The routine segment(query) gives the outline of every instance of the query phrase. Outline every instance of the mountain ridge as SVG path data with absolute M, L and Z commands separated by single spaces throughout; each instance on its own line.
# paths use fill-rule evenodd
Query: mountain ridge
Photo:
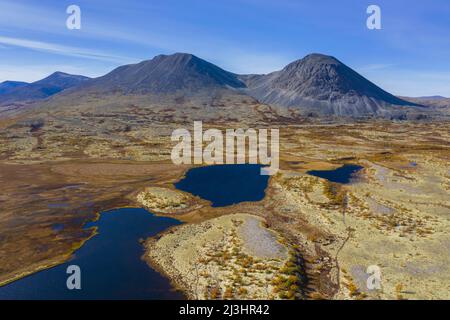
M 15 81 L 7 80 L 1 83 L 0 84 L 0 95 L 8 93 L 14 90 L 14 89 L 28 85 L 30 83 L 19 81 Z
M 104 76 L 96 78 L 83 85 L 83 89 L 87 89 L 99 92 L 106 92 L 114 90 L 119 90 L 125 93 L 142 93 L 163 94 L 172 93 L 178 91 L 184 91 L 186 94 L 211 88 L 242 88 L 246 86 L 235 74 L 227 71 L 194 55 L 185 53 L 176 53 L 172 55 L 160 55 L 156 56 L 152 59 L 143 61 L 135 64 L 120 66 Z
M 390 113 L 389 106 L 418 106 L 414 103 L 405 101 L 383 90 L 334 57 L 315 53 L 307 55 L 303 58 L 290 63 L 281 70 L 264 75 L 242 76 L 243 81 L 247 84 L 247 92 L 260 101 L 269 104 L 302 109 L 306 112 L 314 112 L 320 115 L 354 116 L 377 115 L 382 115 Z
M 57 71 L 42 79 L 31 83 L 24 83 L 2 93 L 0 91 L 0 106 L 9 103 L 14 103 L 39 100 L 44 99 L 69 88 L 76 86 L 90 78 L 80 75 L 74 75 L 58 71 Z
M 73 103 L 78 101 L 87 107 L 91 97 L 95 97 L 96 101 L 107 100 L 105 96 L 135 96 L 146 97 L 142 101 L 149 105 L 156 104 L 201 106 L 226 105 L 228 101 L 243 101 L 245 97 L 253 99 L 251 103 L 257 102 L 271 106 L 283 113 L 290 113 L 290 109 L 304 116 L 348 117 L 357 118 L 362 117 L 405 118 L 408 113 L 426 111 L 426 107 L 415 101 L 408 101 L 393 95 L 382 89 L 334 57 L 315 53 L 289 63 L 283 69 L 264 75 L 239 75 L 225 70 L 192 54 L 184 53 L 176 53 L 169 55 L 158 55 L 151 59 L 132 64 L 120 66 L 100 77 L 91 79 L 81 76 L 75 76 L 57 72 L 44 79 L 17 89 L 26 91 L 22 96 L 41 99 L 51 96 L 49 103 L 45 102 L 47 108 L 77 106 Z M 49 92 L 42 92 L 41 83 L 52 84 Z M 37 93 L 26 94 L 27 89 L 34 87 L 39 89 Z M 77 84 L 65 83 L 74 76 Z M 63 89 L 59 83 L 65 84 Z

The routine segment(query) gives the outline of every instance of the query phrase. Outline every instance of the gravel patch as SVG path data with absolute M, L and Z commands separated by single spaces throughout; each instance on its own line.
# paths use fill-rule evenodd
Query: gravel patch
M 277 259 L 286 259 L 288 255 L 287 248 L 278 242 L 275 235 L 267 229 L 262 226 L 261 220 L 254 218 L 247 218 L 238 231 L 244 242 L 243 248 L 251 254 L 260 258 Z

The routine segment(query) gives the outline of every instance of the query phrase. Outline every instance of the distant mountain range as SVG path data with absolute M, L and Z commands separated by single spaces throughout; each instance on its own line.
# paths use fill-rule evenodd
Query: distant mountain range
M 414 103 L 426 105 L 431 107 L 440 108 L 450 107 L 450 98 L 448 98 L 441 96 L 426 96 L 422 97 L 399 97 L 407 101 L 413 102 Z
M 436 101 L 441 100 L 450 99 L 442 96 L 436 95 L 434 96 L 425 96 L 421 97 L 411 98 L 409 99 L 415 99 L 424 101 L 427 100 L 432 100 Z
M 28 83 L 27 82 L 13 81 L 5 81 L 1 83 L 0 84 L 0 95 L 4 95 L 18 88 L 23 87 L 28 85 Z
M 191 54 L 177 53 L 170 55 L 158 55 L 152 59 L 135 64 L 121 66 L 101 77 L 90 79 L 86 77 L 57 72 L 42 80 L 28 84 L 16 82 L 5 82 L 0 85 L 0 105 L 21 101 L 30 101 L 43 99 L 53 95 L 58 98 L 58 105 L 63 107 L 65 100 L 74 102 L 72 97 L 94 95 L 99 98 L 103 95 L 140 95 L 150 97 L 175 97 L 182 100 L 186 97 L 206 97 L 220 93 L 221 96 L 232 95 L 240 95 L 255 99 L 261 103 L 287 109 L 295 109 L 304 115 L 348 117 L 374 117 L 400 118 L 411 111 L 418 112 L 426 112 L 427 108 L 422 105 L 422 101 L 396 97 L 380 88 L 335 58 L 320 54 L 312 54 L 291 63 L 281 70 L 264 75 L 239 75 L 225 70 Z
M 28 83 L 24 82 L 8 81 L 2 82 L 0 85 L 0 104 L 3 105 L 10 103 L 41 100 L 60 92 L 66 89 L 77 86 L 90 78 L 79 75 L 73 75 L 61 72 L 55 72 L 49 76 L 36 82 Z

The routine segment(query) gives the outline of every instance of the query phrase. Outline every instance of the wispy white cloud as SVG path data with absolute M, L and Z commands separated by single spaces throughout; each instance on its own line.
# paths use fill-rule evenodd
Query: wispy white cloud
M 39 6 L 22 3 L 15 1 L 2 0 L 0 3 L 0 26 L 7 28 L 17 28 L 33 30 L 56 30 L 58 26 L 64 26 L 65 20 L 60 18 L 65 18 L 62 14 L 66 13 L 62 9 L 60 14 L 54 10 L 50 10 L 42 5 Z
M 18 38 L 6 37 L 0 36 L 0 44 L 24 48 L 34 50 L 48 52 L 68 56 L 106 61 L 122 63 L 128 63 L 134 61 L 134 59 L 126 57 L 110 55 L 98 51 L 82 48 L 68 46 L 45 42 Z
M 88 39 L 102 42 L 104 44 L 110 44 L 111 52 L 125 43 L 135 45 L 143 49 L 147 48 L 148 56 L 141 56 L 140 59 L 150 59 L 152 54 L 182 52 L 188 52 L 213 62 L 224 68 L 237 73 L 267 73 L 284 67 L 292 57 L 269 50 L 263 52 L 247 48 L 244 44 L 220 38 L 185 22 L 175 21 L 164 21 L 164 17 L 158 17 L 161 25 L 171 24 L 176 27 L 176 33 L 161 28 L 141 30 L 129 30 L 123 25 L 112 24 L 100 16 L 83 23 L 82 29 L 75 32 L 68 32 L 64 26 L 66 15 L 64 10 L 57 11 L 53 8 L 37 6 L 30 3 L 24 5 L 7 0 L 0 2 L 0 26 L 9 29 L 19 29 L 60 36 L 64 35 L 64 41 L 71 38 L 76 40 Z M 45 51 L 70 56 L 109 61 L 120 63 L 129 63 L 136 60 L 90 50 L 42 42 L 19 39 L 12 41 L 8 39 L 8 44 L 35 50 Z M 4 43 L 0 36 L 0 44 Z

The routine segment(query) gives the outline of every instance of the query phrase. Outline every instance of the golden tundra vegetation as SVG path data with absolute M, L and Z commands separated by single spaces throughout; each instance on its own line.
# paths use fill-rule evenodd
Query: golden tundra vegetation
M 173 184 L 183 177 L 189 166 L 174 166 L 170 159 L 172 129 L 181 127 L 192 130 L 192 123 L 181 111 L 145 112 L 131 105 L 127 109 L 106 114 L 93 107 L 76 119 L 69 114 L 34 113 L 31 121 L 29 116 L 0 121 L 0 208 L 0 285 L 64 261 L 93 234 L 81 227 L 88 221 L 95 219 L 98 212 L 121 206 L 141 206 L 161 215 L 170 215 L 186 223 L 168 230 L 145 243 L 148 263 L 168 276 L 189 298 L 212 299 L 450 299 L 450 171 L 450 133 L 446 122 L 410 122 L 371 121 L 332 123 L 272 116 L 267 106 L 254 105 L 260 116 L 246 117 L 246 122 L 220 116 L 204 123 L 204 128 L 247 127 L 259 128 L 267 125 L 280 128 L 281 170 L 271 178 L 263 201 L 214 208 L 206 201 L 176 190 Z M 343 185 L 308 175 L 307 170 L 336 168 L 346 163 L 364 166 L 354 183 Z M 381 270 L 381 288 L 369 290 L 366 283 L 369 276 L 366 269 L 374 264 Z M 220 104 L 214 112 L 221 116 Z M 57 224 L 65 227 L 61 230 L 53 227 Z

